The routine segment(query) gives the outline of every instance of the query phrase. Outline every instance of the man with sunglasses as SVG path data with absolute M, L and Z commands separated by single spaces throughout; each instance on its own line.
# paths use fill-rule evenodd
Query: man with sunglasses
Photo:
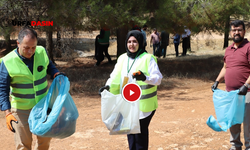
M 244 133 L 245 144 L 246 150 L 250 150 L 250 117 L 246 115 L 250 113 L 250 94 L 249 90 L 250 86 L 250 44 L 248 40 L 244 39 L 245 33 L 245 26 L 243 21 L 239 20 L 231 21 L 230 27 L 231 25 L 230 34 L 234 42 L 233 44 L 226 48 L 224 59 L 224 65 L 221 70 L 215 82 L 211 88 L 216 89 L 219 83 L 225 80 L 226 90 L 230 91 L 239 89 L 239 95 L 246 95 L 245 103 L 245 115 L 243 123 Z M 240 139 L 241 128 L 241 124 L 235 124 L 230 129 L 230 142 L 231 146 L 230 150 L 242 150 L 243 145 Z

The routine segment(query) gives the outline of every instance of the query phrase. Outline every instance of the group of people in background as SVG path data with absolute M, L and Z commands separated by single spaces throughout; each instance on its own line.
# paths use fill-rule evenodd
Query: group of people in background
M 183 51 L 181 56 L 186 56 L 186 54 L 188 50 L 191 51 L 191 47 L 190 42 L 191 31 L 189 29 L 185 28 L 184 31 L 184 33 L 180 35 L 181 34 L 175 33 L 173 37 L 174 48 L 175 46 L 176 57 L 180 56 L 179 55 L 179 51 L 178 47 L 179 49 L 180 40 L 182 37 L 182 47 Z
M 166 57 L 167 49 L 168 44 L 169 46 L 170 35 L 169 33 L 163 30 L 164 31 L 158 32 L 159 31 L 155 28 L 153 28 L 153 32 L 150 36 L 150 47 L 154 48 L 153 49 L 153 55 L 159 57 L 160 59 L 161 55 L 164 59 Z M 188 50 L 191 51 L 190 40 L 191 32 L 186 26 L 182 34 L 174 33 L 173 37 L 170 38 L 174 40 L 173 41 L 175 47 L 176 57 L 180 56 L 179 55 L 179 50 L 178 48 L 182 38 L 182 45 L 183 51 L 181 56 L 186 56 L 186 54 Z M 147 25 L 144 25 L 141 30 L 138 26 L 135 26 L 131 29 L 133 30 L 137 30 L 141 31 L 144 37 L 144 49 L 146 49 L 147 43 L 147 36 L 146 31 L 148 27 Z
M 95 65 L 95 66 L 99 66 L 102 61 L 104 60 L 104 56 L 106 56 L 108 60 L 109 63 L 112 64 L 112 61 L 110 56 L 108 52 L 110 33 L 110 29 L 106 28 L 102 28 L 100 31 L 100 34 L 97 35 L 95 41 L 95 57 L 97 61 Z M 153 55 L 158 57 L 159 58 L 162 56 L 164 58 L 166 57 L 167 49 L 168 44 L 169 46 L 170 35 L 168 32 L 164 31 L 158 32 L 156 28 L 153 28 L 153 32 L 150 36 L 150 45 L 153 49 Z M 179 57 L 179 45 L 181 42 L 181 38 L 182 40 L 182 47 L 183 51 L 181 56 L 186 56 L 187 50 L 191 51 L 190 40 L 191 32 L 186 26 L 182 34 L 176 33 L 170 38 L 173 39 L 174 47 L 175 47 L 176 57 Z M 140 31 L 143 35 L 143 49 L 146 50 L 147 42 L 147 30 L 148 26 L 144 24 L 142 28 L 136 25 L 134 26 L 133 26 L 131 30 L 136 30 Z

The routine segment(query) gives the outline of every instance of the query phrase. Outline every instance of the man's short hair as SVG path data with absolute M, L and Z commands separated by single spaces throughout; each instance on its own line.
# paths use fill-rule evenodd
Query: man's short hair
M 232 26 L 237 27 L 239 27 L 241 24 L 243 26 L 243 30 L 245 30 L 245 25 L 243 21 L 241 20 L 235 20 L 231 22 L 230 25 L 230 30 Z
M 145 28 L 149 27 L 145 24 L 144 26 L 143 24 L 143 28 L 144 28 L 147 27 Z
M 19 32 L 18 37 L 18 42 L 21 43 L 22 43 L 24 37 L 28 35 L 33 39 L 35 39 L 36 38 L 37 40 L 37 32 L 35 30 L 29 27 L 25 27 Z

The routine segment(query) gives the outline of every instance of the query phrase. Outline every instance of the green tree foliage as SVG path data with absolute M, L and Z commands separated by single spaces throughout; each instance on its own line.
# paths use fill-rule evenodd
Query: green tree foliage
M 87 18 L 84 23 L 85 27 L 93 30 L 94 29 L 99 29 L 105 26 L 111 29 L 116 31 L 117 41 L 117 57 L 126 51 L 124 46 L 125 44 L 125 38 L 127 33 L 134 25 L 141 26 L 146 23 L 150 16 L 150 9 L 147 9 L 147 5 L 153 2 L 144 0 L 143 1 L 139 0 L 118 0 L 120 1 L 112 0 L 87 0 L 89 1 L 85 1 L 84 6 L 83 12 L 84 12 Z
M 228 42 L 230 27 L 230 21 L 233 20 L 238 19 L 246 21 L 246 24 L 249 20 L 249 0 L 245 1 L 240 0 L 238 1 L 217 0 L 216 0 L 212 1 L 210 1 L 199 3 L 196 7 L 198 8 L 191 12 L 195 15 L 200 14 L 207 17 L 202 18 L 204 19 L 203 20 L 198 18 L 196 22 L 197 22 L 198 26 L 201 27 L 198 31 L 208 31 L 210 30 L 225 34 L 224 35 L 224 44 L 223 48 L 229 47 L 228 46 Z M 203 13 L 202 14 L 202 9 L 203 9 Z
M 15 20 L 19 18 L 17 17 L 22 17 L 24 21 L 26 19 L 28 18 L 24 15 L 28 13 L 27 10 L 26 3 L 25 1 L 9 0 L 10 1 L 4 0 L 0 0 L 0 35 L 2 35 L 4 37 L 5 41 L 6 49 L 4 53 L 5 54 L 6 54 L 12 50 L 11 47 L 10 35 L 15 31 L 15 29 L 12 25 L 12 20 Z
M 91 31 L 99 29 L 104 26 L 110 28 L 117 37 L 117 56 L 126 51 L 124 45 L 126 34 L 134 25 L 142 26 L 145 24 L 152 28 L 156 28 L 167 31 L 171 33 L 177 32 L 182 33 L 185 26 L 191 30 L 193 34 L 203 31 L 213 31 L 225 34 L 224 47 L 227 46 L 230 19 L 244 19 L 247 24 L 249 20 L 250 0 L 239 0 L 235 1 L 221 0 L 156 0 L 149 0 L 61 0 L 60 2 L 55 0 L 31 0 L 27 1 L 13 0 L 0 0 L 0 21 L 0 32 L 6 39 L 8 42 L 9 35 L 14 31 L 13 27 L 7 26 L 11 24 L 11 20 L 17 19 L 18 20 L 53 21 L 53 27 L 37 27 L 35 28 L 46 32 L 48 43 L 47 51 L 49 51 L 50 57 L 53 61 L 53 52 L 52 33 L 57 32 L 58 33 L 70 30 L 72 31 L 80 30 Z
M 84 3 L 86 15 L 88 17 L 88 21 L 89 25 L 98 28 L 104 24 L 108 24 L 110 28 L 118 28 L 125 25 L 139 24 L 141 25 L 145 23 L 148 18 L 147 12 L 148 13 L 149 12 L 146 8 L 146 3 L 143 3 L 146 1 L 132 0 L 118 0 L 120 1 L 112 0 L 89 0 Z
M 2 15 L 0 15 L 0 21 L 1 19 L 0 27 L 1 35 L 7 38 L 10 37 L 10 34 L 15 31 L 12 24 L 12 20 L 25 21 L 53 21 L 53 26 L 33 26 L 35 29 L 46 32 L 46 49 L 48 50 L 50 59 L 54 62 L 52 50 L 53 51 L 54 46 L 53 45 L 52 35 L 54 31 L 69 30 L 80 30 L 81 24 L 82 13 L 81 12 L 81 0 L 62 0 L 59 2 L 55 0 L 27 0 L 22 1 L 18 0 L 0 0 L 0 11 Z M 7 41 L 9 39 L 4 39 Z
M 191 29 L 193 34 L 198 33 L 202 31 L 208 32 L 212 31 L 214 32 L 223 33 L 225 38 L 224 41 L 224 48 L 228 46 L 228 39 L 230 27 L 229 24 L 231 20 L 238 19 L 244 20 L 247 24 L 249 20 L 250 0 L 245 1 L 241 0 L 236 1 L 220 0 L 177 0 L 173 1 L 165 0 L 158 0 L 163 5 L 159 5 L 159 9 L 154 12 L 153 22 L 157 22 L 159 27 L 171 32 L 175 31 L 179 33 L 183 32 L 183 27 L 187 25 L 187 28 Z
M 32 18 L 36 21 L 42 21 L 40 20 L 47 21 L 53 21 L 53 26 L 46 26 L 38 27 L 39 30 L 46 32 L 46 49 L 49 53 L 49 56 L 53 63 L 55 63 L 53 56 L 54 45 L 53 42 L 52 38 L 53 32 L 56 32 L 72 30 L 80 30 L 81 24 L 81 15 L 79 7 L 80 9 L 81 2 L 78 0 L 69 0 L 71 1 L 65 0 L 61 0 L 60 2 L 53 0 L 33 0 L 31 4 L 30 5 L 33 9 L 29 12 L 32 12 Z

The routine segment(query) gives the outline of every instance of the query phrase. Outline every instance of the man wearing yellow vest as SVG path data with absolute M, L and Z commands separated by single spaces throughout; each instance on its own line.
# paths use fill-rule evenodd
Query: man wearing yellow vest
M 46 95 L 48 90 L 47 75 L 48 73 L 50 75 L 52 80 L 56 76 L 64 73 L 60 73 L 49 59 L 45 48 L 41 46 L 37 46 L 37 33 L 31 28 L 26 27 L 19 32 L 17 43 L 18 47 L 5 56 L 1 59 L 0 70 L 0 105 L 1 111 L 4 111 L 6 116 L 6 121 L 8 129 L 14 133 L 14 137 L 17 150 L 30 150 L 32 143 L 32 134 L 29 129 L 28 119 L 31 109 Z M 37 136 L 37 140 L 35 146 L 35 150 L 48 150 L 51 138 L 45 137 L 41 137 Z M 9 94 L 11 97 L 11 103 L 9 98 Z
M 137 83 L 138 83 L 142 90 L 142 95 L 140 99 L 140 121 L 139 119 L 140 125 L 141 133 L 137 134 L 131 134 L 127 135 L 129 147 L 130 150 L 147 150 L 149 141 L 148 132 L 148 127 L 158 105 L 157 98 L 157 85 L 160 85 L 162 79 L 162 75 L 158 67 L 156 58 L 152 54 L 148 54 L 143 47 L 143 34 L 139 31 L 133 30 L 128 33 L 125 46 L 127 53 L 122 54 L 118 59 L 114 69 L 106 83 L 106 85 L 98 90 L 100 94 L 104 89 L 108 90 L 114 94 L 120 94 L 122 89 L 123 82 L 132 82 L 133 78 L 136 78 Z

